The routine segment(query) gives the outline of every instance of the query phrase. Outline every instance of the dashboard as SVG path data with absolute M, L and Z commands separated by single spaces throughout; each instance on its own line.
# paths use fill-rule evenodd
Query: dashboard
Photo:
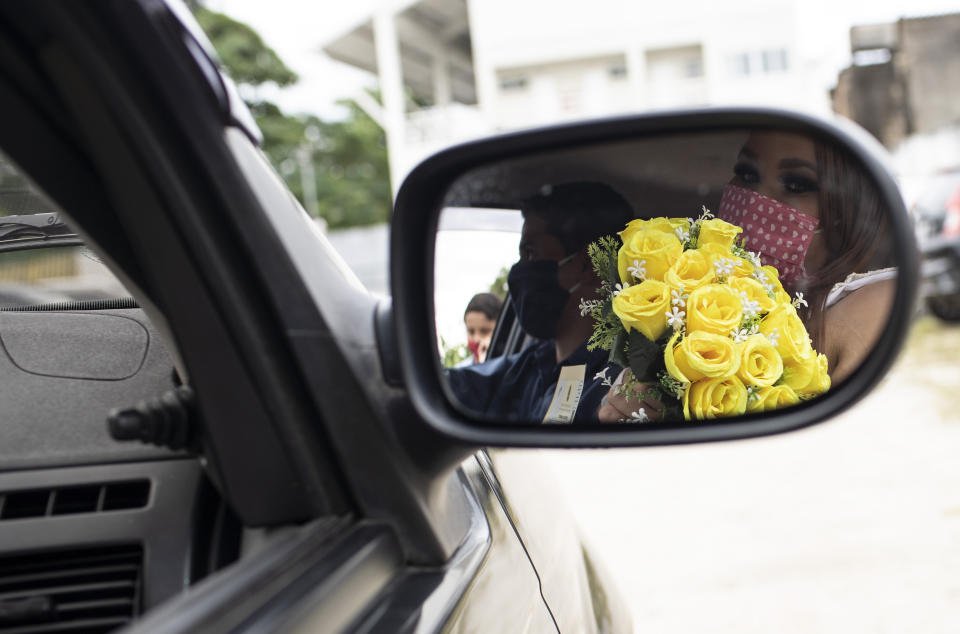
M 160 447 L 113 440 L 107 430 L 107 413 L 163 394 L 178 385 L 174 366 L 160 337 L 140 308 L 34 310 L 0 311 L 0 531 L 0 631 L 110 631 L 238 557 L 241 529 L 207 478 L 197 457 Z

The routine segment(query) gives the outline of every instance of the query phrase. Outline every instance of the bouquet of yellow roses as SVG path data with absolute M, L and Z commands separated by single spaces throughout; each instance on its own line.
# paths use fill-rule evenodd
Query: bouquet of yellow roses
M 797 309 L 806 305 L 801 292 L 793 299 L 783 290 L 776 267 L 763 265 L 758 254 L 746 251 L 736 240 L 742 228 L 714 217 L 705 207 L 699 220 L 664 217 L 632 221 L 616 236 L 606 236 L 588 246 L 592 264 L 602 282 L 599 300 L 581 301 L 581 315 L 594 318 L 594 329 L 587 348 L 610 350 L 610 361 L 630 370 L 627 380 L 616 388 L 622 395 L 662 402 L 661 416 L 673 415 L 691 419 L 708 419 L 785 407 L 826 392 L 830 386 L 826 356 L 815 351 Z

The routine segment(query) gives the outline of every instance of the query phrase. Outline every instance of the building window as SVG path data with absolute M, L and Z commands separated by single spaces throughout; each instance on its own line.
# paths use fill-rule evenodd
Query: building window
M 762 56 L 764 72 L 768 73 L 775 72 L 782 72 L 786 71 L 788 66 L 787 61 L 787 51 L 784 49 L 776 49 L 774 50 L 767 50 L 763 52 Z
M 878 49 L 872 49 L 858 50 L 853 53 L 853 64 L 856 66 L 864 66 L 881 64 L 885 64 L 890 62 L 892 58 L 891 50 L 886 48 L 880 48 Z
M 687 58 L 683 64 L 683 75 L 687 78 L 693 78 L 702 77 L 704 74 L 702 58 Z
M 730 56 L 730 66 L 731 74 L 743 76 L 750 74 L 751 70 L 750 56 L 747 52 Z
M 516 91 L 525 89 L 527 86 L 527 78 L 522 76 L 517 76 L 513 77 L 500 78 L 500 88 L 504 91 Z
M 626 78 L 627 74 L 627 66 L 623 63 L 616 63 L 611 65 L 608 69 L 608 73 L 611 78 L 617 79 L 621 79 Z

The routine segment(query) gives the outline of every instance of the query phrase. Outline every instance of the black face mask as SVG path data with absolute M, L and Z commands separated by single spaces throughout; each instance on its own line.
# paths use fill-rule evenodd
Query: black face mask
M 563 309 L 572 292 L 561 287 L 558 280 L 558 269 L 577 254 L 572 255 L 560 261 L 548 260 L 521 261 L 514 264 L 508 275 L 508 285 L 513 305 L 520 323 L 524 330 L 531 336 L 542 339 L 555 338 Z

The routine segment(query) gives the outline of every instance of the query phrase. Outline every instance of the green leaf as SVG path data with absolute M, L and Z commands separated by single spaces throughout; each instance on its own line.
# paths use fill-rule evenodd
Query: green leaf
M 629 362 L 627 357 L 625 348 L 628 336 L 625 330 L 621 328 L 614 338 L 612 346 L 610 350 L 610 355 L 609 360 L 623 368 L 629 367 Z
M 620 282 L 618 263 L 618 255 L 615 250 L 609 258 L 608 277 L 612 284 Z
M 664 345 L 650 340 L 638 331 L 632 331 L 629 336 L 628 343 L 628 358 L 629 366 L 635 377 L 641 381 L 656 380 L 656 373 L 664 367 L 663 352 Z

